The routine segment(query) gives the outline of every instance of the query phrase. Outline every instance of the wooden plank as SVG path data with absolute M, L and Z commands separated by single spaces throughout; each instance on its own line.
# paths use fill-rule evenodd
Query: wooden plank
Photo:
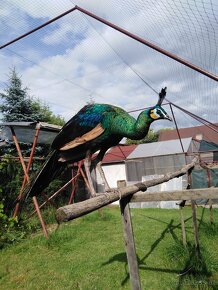
M 192 200 L 213 199 L 218 198 L 218 188 L 205 188 L 201 189 L 194 189 L 184 190 L 172 191 L 152 192 L 138 192 L 134 194 L 131 200 L 131 202 L 138 202 L 159 201 L 163 201 Z
M 129 272 L 130 276 L 131 285 L 133 290 L 141 290 L 140 275 L 139 277 L 138 264 L 137 257 L 135 247 L 134 235 L 132 225 L 131 215 L 129 205 L 129 203 L 131 196 L 123 197 L 120 201 L 120 207 L 122 218 L 123 227 L 124 233 L 124 239 L 126 252 L 127 256 Z M 124 181 L 118 181 L 118 188 L 121 188 L 126 186 L 126 182 Z

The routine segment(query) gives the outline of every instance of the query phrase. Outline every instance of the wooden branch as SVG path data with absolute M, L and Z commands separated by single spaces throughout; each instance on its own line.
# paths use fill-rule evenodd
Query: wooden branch
M 198 159 L 196 156 L 191 163 L 181 168 L 183 169 L 173 172 L 174 173 L 169 173 L 164 176 L 163 177 L 147 181 L 123 188 L 116 190 L 100 194 L 90 199 L 74 204 L 64 206 L 57 209 L 56 214 L 56 218 L 58 222 L 65 222 L 76 218 L 91 212 L 109 204 L 129 195 L 134 194 L 139 191 L 146 191 L 148 187 L 160 184 L 176 177 L 179 177 L 185 174 L 190 170 L 193 169 Z

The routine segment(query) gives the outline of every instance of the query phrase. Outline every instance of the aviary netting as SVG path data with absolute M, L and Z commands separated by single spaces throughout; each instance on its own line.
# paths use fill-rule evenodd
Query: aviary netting
M 217 73 L 217 39 L 218 23 L 217 18 L 218 6 L 214 0 L 206 1 L 138 1 L 134 3 L 130 1 L 104 1 L 104 6 L 99 0 L 88 3 L 84 1 L 67 1 L 58 0 L 50 6 L 39 1 L 30 5 L 26 3 L 18 4 L 3 4 L 2 9 L 11 13 L 6 13 L 1 17 L 2 39 L 1 48 L 3 69 L 1 86 L 4 87 L 6 67 L 16 65 L 24 72 L 24 76 L 30 76 L 28 83 L 34 93 L 51 105 L 55 111 L 59 110 L 66 115 L 73 115 L 82 105 L 76 105 L 80 99 L 85 103 L 91 99 L 97 102 L 106 102 L 124 106 L 128 110 L 141 108 L 143 102 L 147 107 L 153 104 L 153 100 L 160 87 L 168 86 L 168 100 L 188 111 L 192 114 L 185 114 L 177 107 L 175 111 L 178 127 L 182 127 L 200 124 L 190 115 L 194 114 L 212 123 L 218 122 L 216 113 Z M 78 5 L 102 18 L 163 49 L 212 74 L 215 78 L 214 80 L 146 46 L 102 23 L 88 16 L 77 9 L 29 35 L 5 47 L 3 45 L 16 37 L 25 33 L 72 8 L 74 4 Z M 64 86 L 65 90 L 61 98 L 65 100 L 64 104 L 57 101 L 57 95 Z M 31 73 L 36 76 L 41 75 L 38 79 L 31 77 Z M 32 21 L 25 20 L 28 15 Z M 59 61 L 64 67 L 57 66 Z

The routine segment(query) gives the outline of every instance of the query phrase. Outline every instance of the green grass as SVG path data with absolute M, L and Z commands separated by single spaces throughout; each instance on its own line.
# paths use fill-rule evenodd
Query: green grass
M 22 242 L 3 249 L 0 254 L 0 290 L 17 289 L 25 289 L 29 290 L 40 289 L 81 289 L 86 290 L 97 289 L 101 290 L 118 289 L 131 289 L 128 272 L 128 268 L 123 239 L 123 231 L 119 208 L 110 207 L 93 213 L 68 223 L 63 224 L 57 229 L 52 225 L 47 242 L 40 231 Z M 200 257 L 196 257 L 195 252 L 192 224 L 190 208 L 185 208 L 184 213 L 185 219 L 188 219 L 186 223 L 188 244 L 187 249 L 181 245 L 181 232 L 179 210 L 149 209 L 131 209 L 132 216 L 142 289 L 160 290 L 169 289 L 218 289 L 218 227 L 209 225 L 209 210 L 197 209 L 200 226 L 199 232 L 200 238 L 201 253 Z M 216 223 L 218 216 L 218 210 L 214 210 L 214 219 Z M 179 275 L 187 270 L 187 274 Z

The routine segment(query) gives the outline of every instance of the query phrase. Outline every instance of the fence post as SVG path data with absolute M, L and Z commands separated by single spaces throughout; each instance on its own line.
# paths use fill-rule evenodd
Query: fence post
M 195 243 L 196 255 L 200 256 L 200 248 L 199 239 L 198 228 L 197 219 L 196 208 L 195 201 L 193 200 L 191 200 L 192 216 L 193 225 L 194 233 Z M 187 189 L 190 189 L 192 186 L 192 179 L 191 172 L 189 169 L 188 174 L 188 184 Z
M 200 250 L 199 237 L 198 230 L 197 219 L 196 210 L 195 201 L 191 200 L 192 214 L 193 223 L 194 233 L 195 242 L 196 252 L 198 256 L 200 254 Z
M 133 232 L 131 216 L 130 212 L 129 203 L 131 196 L 130 196 L 120 199 L 120 207 L 122 218 L 124 233 L 125 248 L 126 250 L 128 265 L 129 269 L 130 279 L 132 287 L 133 290 L 141 290 L 140 277 L 139 278 L 138 264 L 136 252 L 135 247 L 134 236 Z M 117 186 L 118 188 L 125 187 L 126 185 L 126 181 L 122 180 L 117 182 Z
M 183 213 L 182 209 L 183 211 L 183 207 L 181 206 L 179 206 L 180 216 L 181 225 L 182 231 L 182 239 L 184 247 L 188 246 L 187 245 L 186 232 L 184 218 Z

